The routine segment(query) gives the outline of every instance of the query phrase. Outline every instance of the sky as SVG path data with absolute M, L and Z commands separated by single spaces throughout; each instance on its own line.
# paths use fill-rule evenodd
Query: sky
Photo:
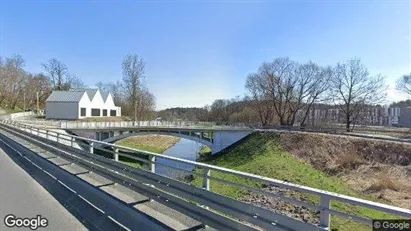
M 121 62 L 125 55 L 138 54 L 146 61 L 146 86 L 156 96 L 157 109 L 172 107 L 201 107 L 212 103 L 215 99 L 240 97 L 246 93 L 245 82 L 248 74 L 256 71 L 262 62 L 272 60 L 277 57 L 286 57 L 299 62 L 312 61 L 324 66 L 346 61 L 355 57 L 360 58 L 372 75 L 383 74 L 389 85 L 387 103 L 408 98 L 394 89 L 396 79 L 411 72 L 410 36 L 411 26 L 411 0 L 397 1 L 338 1 L 277 1 L 273 0 L 221 1 L 164 1 L 88 1 L 84 0 L 38 1 L 0 0 L 0 56 L 7 57 L 17 54 L 22 55 L 26 62 L 26 70 L 36 73 L 44 71 L 40 65 L 53 57 L 67 64 L 69 72 L 79 77 L 91 88 L 98 82 L 115 81 L 122 79 Z

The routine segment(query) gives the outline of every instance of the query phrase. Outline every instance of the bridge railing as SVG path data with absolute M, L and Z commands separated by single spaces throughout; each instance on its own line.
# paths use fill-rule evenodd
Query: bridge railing
M 60 121 L 60 128 L 67 129 L 84 129 L 107 128 L 117 128 L 140 127 L 217 127 L 215 126 L 222 127 L 248 127 L 241 123 L 234 125 L 219 125 L 214 122 L 209 122 L 187 121 L 167 121 L 154 120 L 150 121 L 92 121 Z
M 396 217 L 400 217 L 411 218 L 411 210 L 365 200 L 335 193 L 304 186 L 257 175 L 225 168 L 154 153 L 81 137 L 69 135 L 50 130 L 17 123 L 10 121 L 1 121 L 2 124 L 29 133 L 34 136 L 43 137 L 49 140 L 53 140 L 72 148 L 74 143 L 83 142 L 86 146 L 86 151 L 90 154 L 95 153 L 95 144 L 99 144 L 110 148 L 108 152 L 112 153 L 112 159 L 115 163 L 119 162 L 121 156 L 148 164 L 149 172 L 156 173 L 156 166 L 163 165 L 183 172 L 187 170 L 161 163 L 157 161 L 160 158 L 180 163 L 192 165 L 196 167 L 196 171 L 188 171 L 189 173 L 194 175 L 195 179 L 201 179 L 201 184 L 200 189 L 191 188 L 187 189 L 189 186 L 179 181 L 173 181 L 159 178 L 157 182 L 163 181 L 180 186 L 203 198 L 201 202 L 205 207 L 236 217 L 253 224 L 261 225 L 266 228 L 275 230 L 272 225 L 284 225 L 285 223 L 297 230 L 330 230 L 331 215 L 361 223 L 370 226 L 373 219 L 356 214 L 341 211 L 334 208 L 331 205 L 336 202 L 367 209 L 379 211 L 385 214 L 390 214 Z M 256 206 L 248 205 L 238 201 L 211 193 L 217 191 L 212 186 L 212 182 L 236 188 L 240 190 L 245 190 L 269 197 L 275 198 L 296 206 L 302 206 L 318 213 L 319 215 L 319 224 L 308 224 L 292 219 L 290 220 L 271 211 Z M 282 188 L 301 193 L 310 195 L 319 198 L 319 203 L 301 200 L 270 192 L 260 187 L 262 184 Z M 126 167 L 123 165 L 122 169 L 129 171 L 135 171 L 130 167 Z M 234 182 L 232 178 L 239 178 L 243 180 Z M 223 173 L 225 177 L 218 176 Z M 371 217 L 377 219 L 382 217 Z M 212 174 L 217 172 L 221 174 Z
M 347 131 L 344 125 L 334 124 L 336 125 L 320 126 L 305 126 L 307 127 L 278 125 L 270 126 L 264 126 L 248 123 L 222 123 L 214 122 L 192 121 L 171 121 L 154 120 L 150 121 L 102 121 L 98 122 L 94 121 L 60 121 L 60 127 L 64 129 L 81 129 L 104 128 L 137 127 L 157 127 L 155 126 L 164 127 L 231 127 L 263 129 L 272 129 L 296 131 L 309 131 L 316 132 L 339 133 L 346 133 Z M 350 132 L 383 133 L 389 134 L 392 133 L 411 135 L 411 130 L 408 128 L 380 127 L 364 127 L 359 126 L 350 129 Z

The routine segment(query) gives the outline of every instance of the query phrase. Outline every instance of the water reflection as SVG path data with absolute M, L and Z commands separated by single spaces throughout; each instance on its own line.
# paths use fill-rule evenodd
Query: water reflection
M 201 148 L 202 144 L 186 139 L 181 139 L 181 141 L 177 143 L 172 147 L 164 152 L 163 155 L 171 156 L 185 159 L 193 161 L 197 160 L 199 156 L 199 152 Z M 174 161 L 162 158 L 157 158 L 156 173 L 174 178 L 179 178 L 190 175 L 190 173 L 182 171 L 175 170 L 175 169 L 163 166 L 164 165 L 170 166 L 183 169 L 189 171 L 195 170 L 193 165 L 192 165 Z

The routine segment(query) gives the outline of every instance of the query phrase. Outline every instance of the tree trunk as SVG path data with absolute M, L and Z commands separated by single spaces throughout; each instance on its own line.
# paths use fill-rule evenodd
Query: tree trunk
M 350 126 L 351 124 L 350 117 L 348 114 L 346 117 L 346 128 L 347 132 L 350 132 Z

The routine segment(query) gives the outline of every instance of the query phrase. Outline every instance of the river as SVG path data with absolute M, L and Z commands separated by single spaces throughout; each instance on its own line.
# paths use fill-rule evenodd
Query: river
M 188 159 L 186 160 L 196 161 L 199 155 L 199 152 L 202 146 L 202 144 L 186 139 L 183 139 L 170 148 L 163 153 L 163 155 L 171 156 L 179 158 Z M 183 171 L 179 171 L 162 165 L 165 165 L 183 169 L 188 171 L 192 171 L 195 167 L 193 165 L 187 164 L 166 159 L 157 157 L 157 162 L 156 169 L 156 173 L 174 178 L 177 178 L 185 176 L 190 175 L 189 173 Z

